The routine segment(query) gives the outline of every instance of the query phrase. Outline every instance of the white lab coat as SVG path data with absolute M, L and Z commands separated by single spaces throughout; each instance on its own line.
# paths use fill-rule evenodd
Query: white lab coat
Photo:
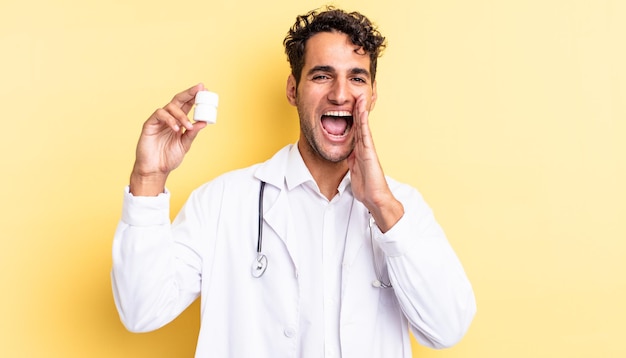
M 195 357 L 295 357 L 307 355 L 297 351 L 299 322 L 298 229 L 292 224 L 284 177 L 290 145 L 265 163 L 225 174 L 195 190 L 171 226 L 169 222 L 169 197 L 166 193 L 156 198 L 140 198 L 126 193 L 123 214 L 114 239 L 112 279 L 115 302 L 122 321 L 130 331 L 141 332 L 157 329 L 172 320 L 201 294 L 201 325 Z M 465 333 L 475 313 L 475 302 L 472 289 L 462 267 L 427 205 L 415 189 L 388 179 L 391 190 L 404 206 L 405 216 L 385 235 L 375 228 L 375 248 L 370 243 L 368 210 L 357 201 L 351 214 L 342 269 L 340 336 L 342 357 L 411 357 L 409 327 L 421 344 L 436 348 L 448 347 L 459 341 Z M 259 180 L 265 181 L 263 251 L 268 257 L 268 269 L 260 279 L 251 276 L 251 265 L 256 256 Z M 377 257 L 385 257 L 385 277 L 391 280 L 393 289 L 373 288 L 376 275 L 372 261 L 373 249 L 377 251 Z

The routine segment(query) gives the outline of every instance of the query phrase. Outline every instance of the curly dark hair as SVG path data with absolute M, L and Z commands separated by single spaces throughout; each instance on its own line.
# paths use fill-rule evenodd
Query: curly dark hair
M 357 12 L 348 12 L 328 6 L 321 10 L 313 10 L 304 15 L 297 16 L 295 24 L 290 29 L 283 42 L 286 54 L 291 67 L 291 72 L 298 85 L 304 65 L 305 47 L 307 40 L 317 33 L 338 31 L 347 35 L 353 44 L 360 47 L 357 51 L 364 51 L 370 56 L 370 74 L 374 82 L 376 74 L 377 60 L 386 46 L 385 39 L 367 17 Z

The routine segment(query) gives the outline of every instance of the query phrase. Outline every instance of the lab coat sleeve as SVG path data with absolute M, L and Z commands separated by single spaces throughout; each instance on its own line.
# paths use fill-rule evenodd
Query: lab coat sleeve
M 130 332 L 144 332 L 158 329 L 174 319 L 199 296 L 201 288 L 201 270 L 202 260 L 199 247 L 205 230 L 200 219 L 203 214 L 202 205 L 199 205 L 197 196 L 192 195 L 176 218 L 174 225 L 170 224 L 169 215 L 169 193 L 163 193 L 156 197 L 136 197 L 130 194 L 127 187 L 125 191 L 122 216 L 115 233 L 112 252 L 113 262 L 111 277 L 115 303 L 122 322 Z
M 395 293 L 404 314 L 410 322 L 412 331 L 420 344 L 434 348 L 447 348 L 460 341 L 467 331 L 476 311 L 475 297 L 471 285 L 457 256 L 448 242 L 443 231 L 435 219 L 431 210 L 424 201 L 421 195 L 414 188 L 401 184 L 394 184 L 392 190 L 404 206 L 405 214 L 389 231 L 383 234 L 376 227 L 375 234 L 376 240 L 386 255 L 389 275 Z

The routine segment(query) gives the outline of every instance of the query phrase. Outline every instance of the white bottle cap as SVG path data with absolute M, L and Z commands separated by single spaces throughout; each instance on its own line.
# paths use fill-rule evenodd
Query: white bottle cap
M 212 124 L 216 123 L 217 109 L 219 99 L 218 94 L 204 90 L 197 92 L 195 99 L 194 120 L 197 121 L 204 121 Z

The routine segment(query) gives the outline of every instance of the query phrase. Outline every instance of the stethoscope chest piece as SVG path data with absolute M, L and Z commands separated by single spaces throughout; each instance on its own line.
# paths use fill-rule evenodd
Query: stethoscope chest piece
M 259 253 L 255 259 L 252 264 L 251 271 L 253 277 L 257 278 L 261 277 L 264 273 L 266 271 L 268 262 L 267 257 L 263 254 Z

